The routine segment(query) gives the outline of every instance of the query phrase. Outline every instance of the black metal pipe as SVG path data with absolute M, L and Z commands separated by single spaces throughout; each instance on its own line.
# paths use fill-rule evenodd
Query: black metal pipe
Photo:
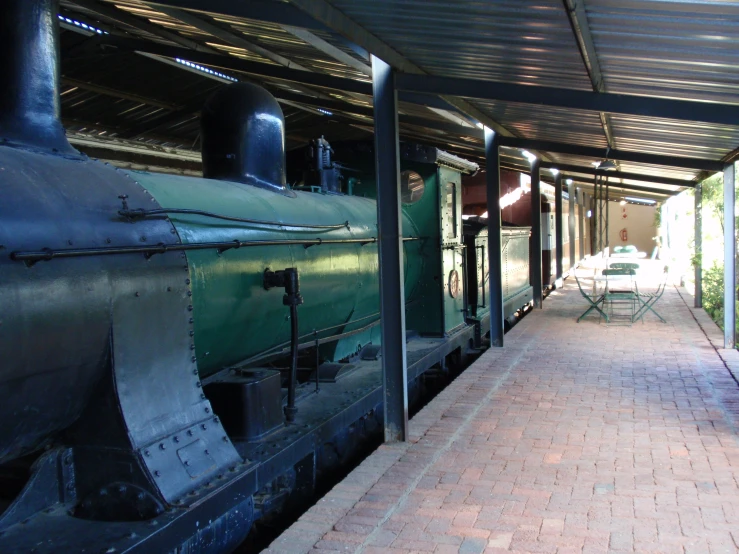
M 318 332 L 314 329 L 313 333 L 315 341 L 315 359 L 316 367 L 315 374 L 316 372 L 315 381 L 315 392 L 318 393 L 320 389 L 319 386 L 320 378 L 319 374 L 320 366 L 320 344 L 318 338 Z
M 317 229 L 326 229 L 328 230 L 346 228 L 350 227 L 349 220 L 339 224 L 324 225 L 310 224 L 303 224 L 284 222 L 244 218 L 229 216 L 201 210 L 193 209 L 171 208 L 169 209 L 154 209 L 150 210 L 138 209 L 123 209 L 118 212 L 121 216 L 131 219 L 135 219 L 149 217 L 155 215 L 182 214 L 191 215 L 198 215 L 211 218 L 237 222 L 273 226 L 278 226 L 294 228 Z
M 297 268 L 288 268 L 284 270 L 284 280 L 285 294 L 283 298 L 283 304 L 290 306 L 291 330 L 291 359 L 290 374 L 288 388 L 288 401 L 285 410 L 286 419 L 288 423 L 292 423 L 295 419 L 297 412 L 295 405 L 295 394 L 297 383 L 298 345 L 299 341 L 298 326 L 298 317 L 297 306 L 303 303 L 303 299 L 300 293 L 299 280 L 299 276 Z
M 294 304 L 290 306 L 291 330 L 291 362 L 288 389 L 287 405 L 285 408 L 285 415 L 288 423 L 292 423 L 295 419 L 297 412 L 295 405 L 295 394 L 297 382 L 298 346 L 298 318 L 297 305 Z
M 59 44 L 57 14 L 58 2 L 54 0 L 5 0 L 2 4 L 2 12 L 0 16 L 0 123 L 0 139 L 23 146 L 67 154 L 76 153 L 67 141 L 60 119 L 59 80 L 58 68 L 59 58 Z
M 291 362 L 288 386 L 288 393 L 287 404 L 284 409 L 287 423 L 292 423 L 295 419 L 297 412 L 295 405 L 295 393 L 297 385 L 297 370 L 299 343 L 297 306 L 303 304 L 303 299 L 300 293 L 298 268 L 288 268 L 278 271 L 264 270 L 264 288 L 268 290 L 275 287 L 285 288 L 285 293 L 282 304 L 290 307 L 291 335 L 290 343 L 291 349 Z
M 167 252 L 215 249 L 222 252 L 232 249 L 263 246 L 300 245 L 307 247 L 316 245 L 339 244 L 369 244 L 378 242 L 374 236 L 369 238 L 341 239 L 307 239 L 301 240 L 293 239 L 253 241 L 233 241 L 202 243 L 176 244 L 163 244 L 148 246 L 130 246 L 76 249 L 61 249 L 57 250 L 47 249 L 39 251 L 15 251 L 10 253 L 10 258 L 15 261 L 23 261 L 29 263 L 35 263 L 39 261 L 49 261 L 53 259 L 95 256 L 100 255 L 140 254 L 150 255 L 163 254 Z M 404 241 L 418 240 L 418 237 L 405 237 Z

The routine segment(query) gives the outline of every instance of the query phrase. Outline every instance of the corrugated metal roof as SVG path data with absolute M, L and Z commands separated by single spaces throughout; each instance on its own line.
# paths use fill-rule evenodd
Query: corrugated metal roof
M 477 1 L 375 0 L 371 1 L 333 0 L 332 4 L 352 19 L 429 73 L 443 76 L 481 79 L 589 90 L 591 86 L 577 48 L 567 16 L 559 0 L 509 0 L 482 2 Z
M 611 92 L 732 103 L 739 102 L 739 5 L 735 2 L 699 2 L 644 0 L 586 0 L 587 15 L 603 73 L 607 90 Z
M 528 104 L 483 101 L 477 101 L 476 105 L 482 108 L 497 121 L 519 136 L 534 139 L 547 140 L 587 146 L 601 147 L 605 150 L 608 145 L 602 129 L 599 113 L 580 110 L 576 111 Z
M 566 8 L 562 0 L 446 0 L 328 0 L 332 6 L 412 63 L 433 75 L 582 90 L 593 90 Z M 607 92 L 735 103 L 739 101 L 739 2 L 675 0 L 582 0 Z M 64 61 L 65 76 L 128 92 L 127 98 L 88 90 L 64 90 L 63 105 L 64 121 L 112 134 L 145 127 L 146 131 L 136 139 L 191 147 L 198 135 L 196 110 L 183 109 L 203 101 L 218 83 L 199 75 L 171 68 L 129 53 L 88 54 Z M 94 11 L 94 3 L 62 0 L 63 9 L 87 18 L 114 34 L 173 45 L 186 41 L 231 56 L 274 66 L 282 58 L 313 72 L 367 82 L 368 75 L 298 37 L 280 24 L 230 15 L 193 13 L 198 17 L 269 52 L 266 56 L 195 27 L 139 0 L 106 0 L 100 4 L 127 14 L 123 21 Z M 314 128 L 329 131 L 342 138 L 365 137 L 371 128 L 371 97 L 229 70 L 233 77 L 260 82 L 276 93 L 289 90 L 291 97 L 280 99 L 295 141 Z M 739 145 L 739 125 L 712 125 L 633 116 L 609 115 L 616 149 L 666 155 L 722 159 Z M 608 146 L 599 112 L 469 99 L 469 103 L 520 137 L 604 148 Z M 442 113 L 417 104 L 400 103 L 400 112 L 413 120 L 400 118 L 402 136 L 436 144 L 472 158 L 482 158 L 482 142 L 477 129 L 464 127 L 465 115 L 453 125 Z M 370 63 L 347 42 L 351 37 L 312 28 L 312 34 L 365 66 Z M 624 171 L 691 179 L 699 172 L 621 162 Z M 589 166 L 592 159 L 551 153 L 550 161 Z M 506 150 L 504 157 L 508 163 L 527 165 L 521 154 Z M 322 116 L 316 108 L 322 99 L 333 102 L 329 115 Z M 66 36 L 65 50 L 85 47 Z M 139 102 L 130 95 L 146 97 L 149 101 Z M 171 34 L 159 36 L 158 28 Z
M 719 159 L 739 144 L 739 126 L 721 125 L 653 118 L 648 119 L 621 115 L 612 115 L 611 120 L 621 149 L 649 153 L 682 156 L 688 155 L 709 159 Z

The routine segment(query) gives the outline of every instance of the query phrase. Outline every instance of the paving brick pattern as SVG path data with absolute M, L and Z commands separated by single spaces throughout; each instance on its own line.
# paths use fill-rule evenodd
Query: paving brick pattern
M 736 552 L 739 541 L 739 443 L 735 425 L 739 409 L 739 387 L 729 369 L 739 368 L 739 355 L 720 350 L 721 332 L 700 310 L 691 310 L 692 298 L 670 286 L 657 307 L 668 323 L 659 323 L 653 314 L 631 327 L 611 327 L 590 316 L 579 324 L 574 320 L 586 307 L 573 282 L 548 297 L 544 309 L 529 315 L 506 336 L 506 348 L 489 350 L 412 420 L 409 443 L 382 446 L 271 545 L 268 553 L 401 553 L 422 552 L 474 554 L 511 552 L 572 553 L 628 552 L 703 553 Z

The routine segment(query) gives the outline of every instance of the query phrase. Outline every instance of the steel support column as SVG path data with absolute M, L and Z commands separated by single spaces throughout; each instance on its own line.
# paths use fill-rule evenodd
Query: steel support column
M 593 197 L 592 195 L 593 200 L 592 215 L 594 226 L 594 231 L 592 237 L 594 246 L 590 249 L 597 251 L 598 249 L 600 237 L 600 196 L 599 192 L 600 184 L 600 176 L 596 175 L 594 180 Z
M 555 228 L 556 268 L 555 282 L 557 287 L 560 287 L 563 274 L 563 232 L 562 217 L 563 213 L 562 182 L 562 176 L 560 172 L 555 177 Z
M 380 278 L 380 297 L 384 410 L 384 438 L 386 442 L 406 441 L 408 434 L 408 408 L 403 261 L 403 253 L 399 175 L 399 153 L 397 95 L 395 88 L 395 75 L 393 69 L 379 58 L 372 55 L 375 140 L 375 163 L 377 186 L 379 270 Z
M 532 227 L 531 234 L 531 282 L 533 289 L 533 298 L 535 307 L 542 308 L 543 304 L 542 249 L 541 208 L 540 173 L 540 161 L 537 157 L 531 164 L 531 223 Z
M 597 210 L 596 206 L 597 202 L 596 198 L 586 194 L 586 200 L 588 204 L 587 208 L 591 213 L 590 221 L 586 221 L 590 233 L 589 248 L 591 252 L 590 256 L 595 256 L 597 253 L 597 247 L 596 243 L 597 235 L 597 221 L 596 216 Z
M 491 346 L 504 347 L 504 310 L 502 280 L 502 242 L 500 200 L 500 157 L 496 131 L 485 127 L 484 132 L 485 139 L 487 199 L 488 221 L 489 294 L 490 314 L 490 340 Z
M 735 227 L 735 171 L 734 162 L 725 166 L 723 174 L 724 178 L 723 186 L 724 198 L 724 348 L 733 349 L 735 345 L 736 325 L 735 319 L 736 305 L 736 250 Z
M 605 222 L 604 231 L 605 235 L 604 248 L 604 252 L 606 256 L 610 255 L 610 211 L 609 179 L 607 175 L 605 178 Z
M 694 230 L 695 238 L 694 243 L 695 277 L 694 308 L 702 308 L 702 216 L 702 183 L 695 186 L 695 226 Z
M 575 203 L 575 186 L 571 179 L 567 179 L 568 189 L 568 194 L 569 198 L 568 205 L 569 210 L 568 211 L 569 215 L 568 219 L 569 247 L 569 268 L 570 270 L 575 267 L 577 263 L 575 259 L 576 253 L 576 249 L 575 242 L 576 238 Z
M 584 259 L 584 244 L 585 230 L 586 210 L 586 203 L 583 197 L 582 189 L 578 189 L 578 199 L 580 207 L 579 220 L 579 257 L 578 262 Z

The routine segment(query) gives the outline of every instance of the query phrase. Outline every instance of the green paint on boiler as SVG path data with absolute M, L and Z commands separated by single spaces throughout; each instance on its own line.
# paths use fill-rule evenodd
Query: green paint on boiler
M 192 287 L 196 354 L 201 375 L 206 376 L 290 340 L 288 309 L 282 303 L 283 289 L 263 289 L 263 273 L 268 267 L 272 271 L 297 266 L 300 276 L 301 293 L 305 302 L 299 308 L 300 334 L 312 336 L 312 331 L 338 326 L 324 336 L 365 326 L 379 310 L 377 244 L 355 244 L 315 245 L 309 248 L 299 245 L 263 246 L 227 250 L 221 254 L 214 250 L 188 251 L 187 258 Z M 292 197 L 240 183 L 142 172 L 128 172 L 165 208 L 196 209 L 228 216 L 288 223 L 325 225 L 349 222 L 351 227 L 336 230 L 304 229 L 233 222 L 195 215 L 171 214 L 170 218 L 183 243 L 218 242 L 238 240 L 275 240 L 372 238 L 377 236 L 376 202 L 365 198 L 298 192 Z M 335 361 L 355 352 L 357 341 L 352 339 L 350 351 L 346 340 L 334 345 L 327 356 Z M 418 243 L 406 243 L 406 268 L 423 266 L 417 259 Z M 405 276 L 406 299 L 413 293 L 419 272 L 410 269 Z M 408 217 L 404 216 L 405 236 L 413 236 L 413 225 Z M 134 209 L 148 206 L 130 206 Z

